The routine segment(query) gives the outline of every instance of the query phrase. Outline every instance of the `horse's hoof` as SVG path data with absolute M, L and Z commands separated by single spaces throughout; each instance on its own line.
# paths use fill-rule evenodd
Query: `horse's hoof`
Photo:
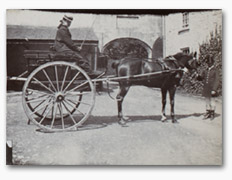
M 176 123 L 180 123 L 175 119 L 174 120 L 173 118 L 172 123 L 178 124 Z
M 161 121 L 162 122 L 167 122 L 167 117 L 166 116 L 162 116 Z
M 131 122 L 132 120 L 128 117 L 123 117 L 122 119 L 126 122 Z
M 119 125 L 124 126 L 126 125 L 126 121 L 122 119 L 121 118 L 118 122 Z

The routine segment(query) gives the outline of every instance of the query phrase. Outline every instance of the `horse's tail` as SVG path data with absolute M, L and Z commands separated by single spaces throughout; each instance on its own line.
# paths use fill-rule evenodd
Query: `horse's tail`
M 118 65 L 119 65 L 120 61 L 115 61 L 117 62 L 113 62 L 111 65 L 111 66 L 113 69 L 117 69 Z

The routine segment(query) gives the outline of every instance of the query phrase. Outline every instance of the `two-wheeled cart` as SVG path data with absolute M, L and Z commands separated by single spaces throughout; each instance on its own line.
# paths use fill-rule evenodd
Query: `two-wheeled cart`
M 106 77 L 102 76 L 92 78 L 88 73 L 74 63 L 65 61 L 64 59 L 54 60 L 49 52 L 30 51 L 28 49 L 25 54 L 30 72 L 29 76 L 25 79 L 21 78 L 21 80 L 25 80 L 25 82 L 22 93 L 22 101 L 25 112 L 29 120 L 45 131 L 65 131 L 74 130 L 81 126 L 89 117 L 94 106 L 95 100 L 95 82 L 112 81 L 118 81 L 116 82 L 139 78 L 148 79 L 166 73 L 174 72 L 170 70 L 138 75 L 131 77 L 122 77 L 110 76 Z

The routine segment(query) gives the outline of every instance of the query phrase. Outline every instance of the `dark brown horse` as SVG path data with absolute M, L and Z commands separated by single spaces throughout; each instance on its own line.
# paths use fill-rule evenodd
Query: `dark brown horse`
M 196 60 L 196 53 L 186 54 L 182 53 L 178 53 L 174 55 L 167 57 L 162 60 L 140 59 L 134 58 L 125 58 L 119 61 L 112 64 L 112 67 L 116 69 L 116 73 L 118 77 L 126 76 L 130 77 L 126 80 L 120 80 L 119 83 L 120 89 L 118 95 L 117 94 L 118 112 L 119 124 L 124 125 L 127 120 L 123 117 L 122 110 L 122 104 L 125 97 L 131 85 L 141 85 L 149 87 L 161 88 L 162 96 L 162 116 L 161 121 L 165 121 L 167 120 L 165 112 L 166 100 L 166 95 L 168 91 L 169 93 L 171 110 L 171 114 L 172 122 L 175 123 L 178 121 L 175 119 L 174 106 L 174 99 L 176 88 L 179 84 L 183 74 L 185 70 L 190 72 L 196 69 L 198 64 Z M 152 76 L 146 77 L 133 78 L 132 76 L 142 74 L 154 72 L 159 72 L 164 70 L 164 73 Z M 179 69 L 176 71 L 174 70 Z

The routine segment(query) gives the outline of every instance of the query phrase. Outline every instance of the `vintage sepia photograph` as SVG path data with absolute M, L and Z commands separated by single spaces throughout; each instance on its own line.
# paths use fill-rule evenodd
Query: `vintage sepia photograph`
M 162 165 L 219 166 L 223 165 L 223 153 L 222 74 L 222 9 L 87 9 L 7 9 L 6 14 L 6 69 L 7 73 L 6 116 L 6 165 L 13 165 L 113 165 Z

